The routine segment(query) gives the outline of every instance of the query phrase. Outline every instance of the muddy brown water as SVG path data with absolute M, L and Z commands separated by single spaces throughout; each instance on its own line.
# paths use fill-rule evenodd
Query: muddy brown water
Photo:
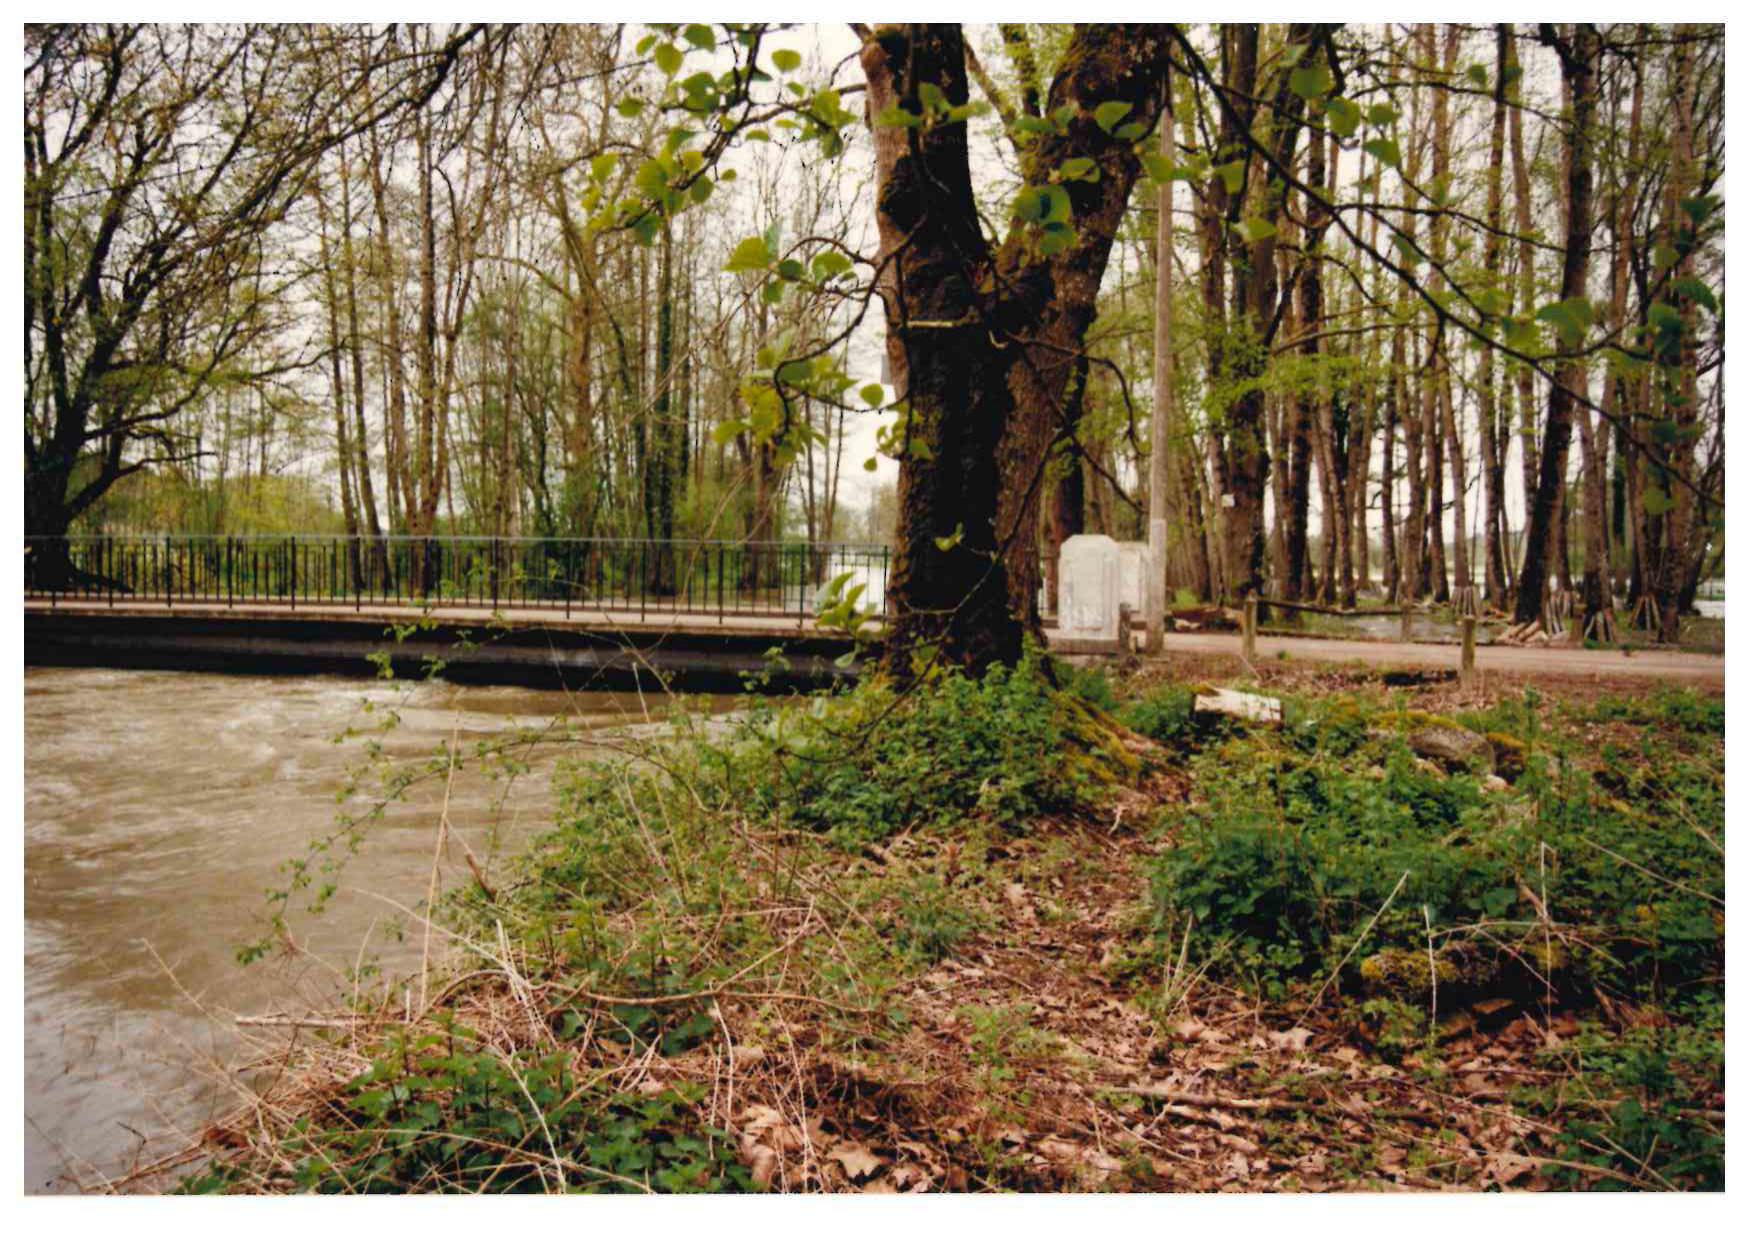
M 217 1067 L 235 1060 L 232 1015 L 308 1011 L 334 1003 L 347 970 L 374 957 L 386 976 L 418 967 L 420 940 L 416 925 L 396 938 L 397 904 L 416 908 L 428 888 L 444 780 L 430 776 L 389 809 L 339 877 L 340 893 L 319 917 L 295 907 L 290 926 L 303 954 L 242 967 L 235 948 L 261 935 L 267 890 L 282 884 L 281 866 L 335 827 L 338 795 L 364 756 L 365 739 L 334 740 L 349 727 L 372 734 L 393 711 L 397 722 L 379 737 L 387 762 L 424 766 L 453 734 L 465 750 L 564 718 L 572 739 L 530 751 L 530 771 L 510 781 L 466 761 L 449 789 L 452 827 L 489 867 L 551 822 L 553 773 L 600 752 L 588 736 L 647 724 L 655 705 L 633 695 L 579 694 L 430 683 L 407 685 L 333 677 L 265 678 L 175 672 L 29 668 L 25 669 L 24 929 L 25 1187 L 36 1194 L 92 1186 L 171 1151 L 236 1102 Z M 442 872 L 466 877 L 462 859 L 453 849 Z

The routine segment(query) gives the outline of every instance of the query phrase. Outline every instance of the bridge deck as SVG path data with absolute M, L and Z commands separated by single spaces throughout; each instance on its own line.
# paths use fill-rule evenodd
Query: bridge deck
M 345 630 L 356 647 L 380 647 L 383 628 L 429 620 L 439 629 L 420 643 L 437 650 L 447 635 L 486 629 L 499 619 L 508 631 L 538 640 L 545 633 L 569 647 L 582 643 L 644 649 L 690 645 L 697 653 L 690 663 L 714 661 L 739 670 L 757 665 L 767 644 L 787 640 L 825 675 L 832 657 L 851 646 L 843 635 L 798 615 L 609 609 L 519 607 L 498 613 L 481 606 L 352 605 L 321 602 L 242 602 L 119 600 L 112 605 L 99 600 L 26 598 L 28 662 L 34 629 L 48 637 L 60 616 L 76 627 L 102 624 L 113 652 L 136 620 L 161 648 L 175 646 L 177 621 L 193 621 L 193 628 L 242 632 L 252 620 L 265 629 Z M 1489 644 L 1477 649 L 1477 666 L 1482 673 L 1598 679 L 1662 679 L 1723 687 L 1725 662 L 1721 656 L 1657 648 L 1632 653 L 1555 646 L 1523 648 Z M 1265 635 L 1258 638 L 1258 659 L 1290 658 L 1387 666 L 1455 667 L 1459 657 L 1455 644 Z M 1237 633 L 1166 633 L 1165 655 L 1239 656 L 1241 641 Z M 312 649 L 316 640 L 307 632 L 286 640 L 286 649 Z M 1077 653 L 1047 628 L 1049 645 L 1064 653 Z M 550 659 L 550 649 L 541 641 L 539 658 Z
M 26 597 L 25 612 L 37 615 L 148 617 L 161 620 L 173 616 L 267 620 L 378 622 L 384 625 L 409 625 L 426 619 L 446 626 L 473 625 L 484 627 L 500 622 L 507 627 L 651 635 L 678 633 L 727 636 L 834 636 L 835 632 L 821 629 L 813 618 L 779 613 L 693 611 L 646 608 L 540 607 L 523 604 L 495 611 L 489 607 L 446 604 L 418 605 L 297 600 L 224 602 L 207 600 L 119 599 L 113 603 L 92 599 Z

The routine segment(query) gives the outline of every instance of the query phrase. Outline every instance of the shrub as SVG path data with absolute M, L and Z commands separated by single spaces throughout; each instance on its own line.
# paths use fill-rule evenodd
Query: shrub
M 1551 759 L 1523 766 L 1516 794 L 1488 794 L 1469 774 L 1444 775 L 1416 761 L 1396 735 L 1368 738 L 1351 705 L 1331 703 L 1289 711 L 1286 729 L 1233 738 L 1199 756 L 1194 767 L 1198 797 L 1168 822 L 1176 844 L 1155 863 L 1152 885 L 1154 925 L 1173 937 L 1193 918 L 1200 940 L 1227 942 L 1226 966 L 1274 990 L 1335 968 L 1366 930 L 1364 949 L 1350 956 L 1355 973 L 1368 955 L 1426 961 L 1430 934 L 1441 975 L 1485 985 L 1561 969 L 1583 994 L 1596 982 L 1637 997 L 1662 999 L 1706 989 L 1722 971 L 1722 746 L 1698 743 L 1713 735 L 1717 713 L 1685 694 L 1667 697 L 1636 747 L 1598 750 L 1581 734 L 1552 734 L 1547 719 L 1520 713 L 1484 721 L 1534 738 Z M 1375 985 L 1402 981 L 1381 964 L 1370 976 Z
M 561 1187 L 584 1192 L 660 1191 L 669 1192 L 750 1191 L 753 1186 L 728 1134 L 701 1126 L 693 1115 L 701 1091 L 685 1085 L 650 1095 L 621 1095 L 578 1081 L 564 1053 L 502 1052 L 435 1035 L 394 1035 L 369 1067 L 349 1081 L 318 1112 L 321 1124 L 304 1117 L 279 1146 L 294 1188 L 307 1192 L 552 1192 Z M 215 1192 L 238 1186 L 234 1173 L 220 1165 L 184 1184 L 185 1192 Z
M 1098 716 L 1074 696 L 1052 690 L 1031 658 L 1012 670 L 997 666 L 979 681 L 952 672 L 903 696 L 885 683 L 866 684 L 822 712 L 791 716 L 781 735 L 769 728 L 757 737 L 754 756 L 742 758 L 762 807 L 782 813 L 797 826 L 830 833 L 845 841 L 878 840 L 901 830 L 952 825 L 971 815 L 1013 829 L 1035 816 L 1076 810 L 1094 799 L 1100 777 L 1110 778 L 1114 751 L 1098 752 L 1098 737 L 1088 742 L 1089 722 Z
M 1168 746 L 1175 745 L 1188 739 L 1194 734 L 1193 709 L 1194 693 L 1189 687 L 1175 684 L 1156 689 L 1144 697 L 1124 705 L 1117 713 L 1122 722 L 1136 732 Z

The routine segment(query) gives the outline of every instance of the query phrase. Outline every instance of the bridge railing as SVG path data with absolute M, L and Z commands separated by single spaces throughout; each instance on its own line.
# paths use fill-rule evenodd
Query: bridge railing
M 472 607 L 503 611 L 603 611 L 617 613 L 811 617 L 828 583 L 848 573 L 846 589 L 861 584 L 860 606 L 883 616 L 892 551 L 875 544 L 500 537 L 129 535 L 78 535 L 61 537 L 26 536 L 26 597 L 120 603 L 280 604 L 291 608 L 319 605 L 388 605 Z

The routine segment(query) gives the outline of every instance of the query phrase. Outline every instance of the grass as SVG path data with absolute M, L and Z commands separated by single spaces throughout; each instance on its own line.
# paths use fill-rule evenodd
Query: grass
M 556 827 L 504 873 L 453 894 L 430 917 L 450 951 L 428 986 L 370 992 L 328 1029 L 260 1048 L 274 1084 L 207 1134 L 188 1191 L 647 1191 L 1477 1187 L 1715 1187 L 1722 1178 L 1722 701 L 1683 691 L 1575 702 L 1390 689 L 1365 676 L 1286 695 L 1284 727 L 1258 731 L 1193 715 L 1190 684 L 1140 684 L 1061 669 L 1059 690 L 1031 663 L 975 682 L 950 676 L 903 695 L 877 682 L 840 697 L 753 701 L 727 725 L 676 712 L 662 732 L 567 776 Z M 1508 784 L 1418 760 L 1399 721 L 1417 709 L 1492 736 L 1517 765 Z

